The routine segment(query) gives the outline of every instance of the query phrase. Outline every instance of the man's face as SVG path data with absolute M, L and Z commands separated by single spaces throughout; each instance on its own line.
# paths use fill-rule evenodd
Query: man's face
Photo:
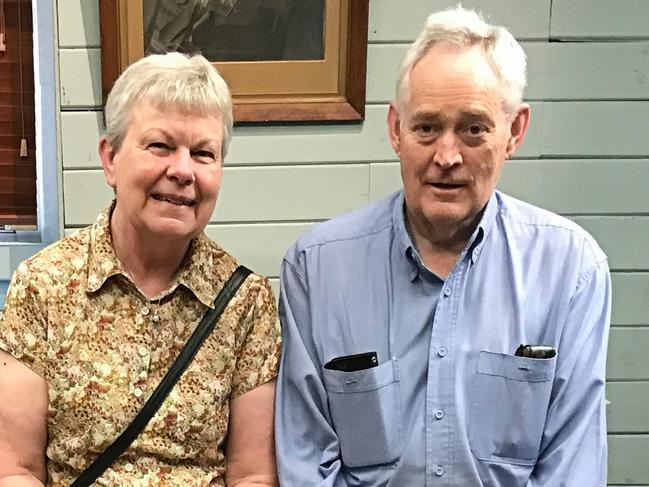
M 223 127 L 220 117 L 191 115 L 175 111 L 160 111 L 145 100 L 133 107 L 129 127 L 121 147 L 116 151 L 103 137 L 100 143 L 100 154 L 108 184 L 115 189 L 117 202 L 113 217 L 128 225 L 138 232 L 166 239 L 190 240 L 201 232 L 211 217 L 219 191 L 222 172 L 221 150 Z
M 388 119 L 391 143 L 401 162 L 401 171 L 408 217 L 423 225 L 452 225 L 469 226 L 474 224 L 496 186 L 505 161 L 521 143 L 529 120 L 529 108 L 525 105 L 517 114 L 507 115 L 503 107 L 500 85 L 480 46 L 461 48 L 447 44 L 440 44 L 431 48 L 414 66 L 410 74 L 408 98 L 401 107 L 391 105 Z

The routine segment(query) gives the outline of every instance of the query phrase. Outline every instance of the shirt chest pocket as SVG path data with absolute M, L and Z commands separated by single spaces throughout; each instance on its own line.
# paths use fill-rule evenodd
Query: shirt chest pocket
M 477 369 L 472 390 L 468 435 L 471 448 L 476 457 L 482 460 L 523 465 L 533 465 L 538 457 L 553 382 L 556 359 L 534 359 L 484 351 L 481 351 L 478 358 Z
M 401 421 L 401 410 L 398 369 L 396 360 L 392 360 L 376 367 L 352 372 L 323 369 L 325 384 L 328 393 L 330 410 L 334 427 L 339 439 L 343 464 L 348 467 L 359 467 L 392 463 L 399 458 L 401 450 L 400 425 Z

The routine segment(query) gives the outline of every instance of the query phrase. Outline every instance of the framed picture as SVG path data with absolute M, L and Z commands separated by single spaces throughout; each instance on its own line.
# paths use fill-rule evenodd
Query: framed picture
M 191 53 L 200 52 L 215 65 L 230 87 L 235 103 L 235 122 L 348 121 L 364 119 L 368 16 L 369 0 L 100 0 L 102 80 L 104 101 L 114 82 L 123 69 L 146 54 L 173 51 Z

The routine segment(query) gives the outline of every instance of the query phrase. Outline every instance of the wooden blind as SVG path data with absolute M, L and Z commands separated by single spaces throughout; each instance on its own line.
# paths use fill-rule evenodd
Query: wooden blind
M 6 47 L 4 52 L 0 51 L 0 226 L 9 225 L 36 226 L 36 181 L 34 99 L 33 42 L 32 0 L 0 0 L 0 7 L 4 12 L 5 42 Z M 20 157 L 21 138 L 27 141 L 27 157 Z

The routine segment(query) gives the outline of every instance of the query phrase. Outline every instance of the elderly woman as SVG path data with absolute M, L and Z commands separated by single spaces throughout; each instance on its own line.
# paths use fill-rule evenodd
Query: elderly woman
M 93 224 L 55 243 L 21 265 L 14 275 L 0 326 L 0 447 L 0 486 L 67 486 L 125 429 L 153 391 L 238 263 L 202 232 L 212 215 L 220 186 L 223 162 L 232 130 L 232 103 L 226 83 L 203 57 L 174 53 L 146 57 L 129 67 L 116 82 L 105 107 L 107 132 L 98 143 L 105 178 L 115 192 L 115 199 Z M 218 324 L 144 431 L 97 481 L 98 486 L 247 486 L 276 485 L 272 423 L 274 388 L 280 346 L 274 297 L 266 279 L 252 274 L 229 303 Z

